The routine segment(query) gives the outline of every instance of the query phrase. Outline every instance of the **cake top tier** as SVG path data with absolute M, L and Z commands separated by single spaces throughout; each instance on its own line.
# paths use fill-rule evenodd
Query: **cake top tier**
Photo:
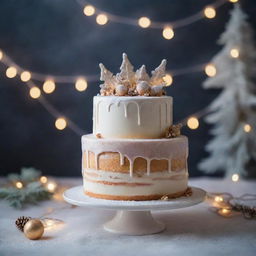
M 156 69 L 151 72 L 151 78 L 147 73 L 145 65 L 142 65 L 138 70 L 134 71 L 134 68 L 128 59 L 127 54 L 123 53 L 123 59 L 122 63 L 120 67 L 120 72 L 115 75 L 104 67 L 103 63 L 99 64 L 101 71 L 101 75 L 100 80 L 104 82 L 104 83 L 100 85 L 101 90 L 100 91 L 101 96 L 160 96 L 165 95 L 164 86 L 165 88 L 166 84 L 164 80 L 166 64 L 166 60 L 164 58 L 160 65 Z

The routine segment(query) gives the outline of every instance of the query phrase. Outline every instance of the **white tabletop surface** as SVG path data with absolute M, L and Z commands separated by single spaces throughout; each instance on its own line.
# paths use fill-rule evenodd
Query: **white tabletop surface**
M 133 255 L 146 256 L 161 255 L 191 255 L 244 255 L 242 256 L 256 255 L 256 220 L 247 220 L 240 216 L 229 218 L 225 218 L 217 215 L 209 210 L 209 204 L 205 202 L 201 204 L 191 207 L 182 209 L 167 211 L 153 211 L 155 218 L 167 224 L 167 229 L 162 233 L 154 235 L 144 236 L 126 236 L 113 234 L 103 230 L 102 224 L 108 220 L 113 216 L 114 211 L 108 210 L 97 209 L 86 207 L 81 208 L 79 207 L 71 208 L 66 202 L 50 200 L 42 203 L 36 206 L 30 206 L 23 210 L 16 210 L 8 206 L 6 202 L 0 201 L 0 256 L 47 255 L 76 255 L 87 256 L 91 255 L 95 256 L 100 255 L 120 255 L 124 256 Z M 49 217 L 57 218 L 64 221 L 65 225 L 56 229 L 45 232 L 43 239 L 36 241 L 32 241 L 25 238 L 23 234 L 17 230 L 14 224 L 16 218 L 22 215 L 34 217 L 38 217 L 45 213 L 51 209 L 56 209 Z M 190 180 L 190 185 L 200 187 L 209 192 L 229 192 L 236 196 L 239 196 L 246 193 L 252 193 L 256 194 L 256 182 L 241 181 L 234 183 L 227 180 L 199 178 Z M 81 179 L 55 179 L 60 184 L 66 185 L 70 187 L 81 184 Z

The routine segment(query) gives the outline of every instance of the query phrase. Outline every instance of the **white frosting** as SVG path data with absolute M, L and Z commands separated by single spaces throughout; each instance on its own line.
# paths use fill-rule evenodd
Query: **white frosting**
M 149 176 L 145 175 L 141 177 L 129 177 L 129 175 L 121 173 L 101 171 L 102 170 L 87 170 L 83 172 L 84 182 L 84 190 L 90 192 L 97 194 L 102 194 L 116 196 L 138 196 L 161 195 L 172 194 L 186 190 L 188 181 L 188 174 L 186 170 L 175 172 L 170 173 L 167 171 L 163 172 L 153 173 Z
M 94 96 L 93 115 L 93 134 L 95 135 L 99 133 L 105 138 L 160 138 L 164 136 L 166 130 L 172 123 L 172 97 L 167 96 L 157 97 L 148 97 L 136 96 L 128 97 L 106 96 Z
M 188 155 L 188 144 L 187 137 L 181 136 L 175 138 L 169 139 L 98 139 L 91 135 L 84 135 L 82 138 L 82 150 L 86 153 L 86 157 L 87 161 L 86 168 L 89 168 L 88 159 L 89 152 L 93 152 L 95 156 L 96 169 L 98 169 L 98 159 L 100 154 L 104 152 L 116 152 L 120 154 L 120 165 L 124 165 L 124 157 L 127 157 L 130 163 L 130 176 L 133 177 L 133 165 L 136 158 L 140 157 L 144 158 L 147 162 L 147 174 L 150 175 L 150 162 L 153 160 L 168 160 L 168 171 L 171 172 L 171 159 L 184 159 L 186 162 Z

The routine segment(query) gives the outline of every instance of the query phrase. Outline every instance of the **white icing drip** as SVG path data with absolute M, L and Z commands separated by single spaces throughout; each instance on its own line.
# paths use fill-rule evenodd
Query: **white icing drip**
M 124 164 L 124 157 L 121 152 L 120 154 L 119 152 L 120 156 L 120 165 L 123 166 Z
M 147 163 L 147 175 L 150 175 L 150 169 L 151 159 L 146 159 Z
M 145 139 L 141 140 L 137 139 L 125 139 L 97 139 L 90 135 L 85 135 L 82 139 L 82 143 L 83 151 L 89 150 L 89 151 L 94 153 L 95 157 L 95 161 L 96 169 L 98 169 L 98 157 L 101 153 L 106 152 L 116 152 L 120 154 L 120 163 L 124 161 L 122 158 L 127 157 L 130 163 L 130 175 L 132 178 L 133 170 L 134 160 L 139 157 L 146 159 L 147 163 L 147 171 L 148 175 L 150 174 L 150 166 L 148 163 L 153 160 L 168 160 L 168 171 L 171 172 L 171 159 L 179 159 L 186 158 L 187 151 L 188 145 L 187 138 L 183 136 L 171 139 Z
M 138 121 L 138 126 L 142 125 L 141 124 L 141 106 L 143 103 L 140 105 L 136 102 L 137 107 Z
M 166 124 L 170 123 L 170 115 L 168 115 L 168 106 L 169 108 L 171 107 L 167 105 L 170 105 L 166 102 L 165 104 L 166 108 Z
M 134 162 L 133 159 L 130 159 L 128 158 L 130 165 L 130 177 L 134 176 L 133 175 L 133 166 Z
M 132 101 L 127 102 L 129 103 L 123 102 L 122 102 L 124 105 L 124 115 L 127 119 L 127 111 L 129 104 L 133 103 L 134 104 L 136 105 L 137 109 L 138 122 L 138 126 L 142 125 L 141 124 L 141 105 L 145 103 L 143 102 L 142 102 L 139 104 L 138 102 Z M 120 102 L 118 102 L 118 107 L 120 104 Z
M 101 102 L 100 100 L 98 103 L 97 101 L 96 111 L 97 109 L 96 114 L 96 124 L 100 123 L 99 122 L 99 106 Z
M 127 117 L 127 110 L 128 104 L 124 103 L 124 115 L 126 119 Z
M 113 104 L 114 106 L 114 103 L 109 103 L 111 104 L 107 105 L 107 111 L 110 112 L 110 109 Z
M 89 151 L 88 150 L 84 151 L 86 152 L 86 168 L 89 168 Z
M 96 133 L 97 133 L 99 121 L 99 107 L 101 103 L 101 101 L 99 101 L 96 103 L 96 107 L 94 102 L 93 117 L 93 132 Z

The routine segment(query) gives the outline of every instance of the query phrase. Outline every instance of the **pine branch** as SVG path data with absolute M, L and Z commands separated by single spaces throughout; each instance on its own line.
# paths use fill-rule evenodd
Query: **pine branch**
M 44 188 L 39 182 L 32 182 L 22 189 L 18 189 L 13 187 L 0 188 L 0 199 L 3 199 L 9 202 L 9 205 L 15 208 L 21 209 L 22 208 L 26 205 L 31 204 L 36 204 L 41 201 L 50 199 L 52 195 L 52 193 L 51 193 Z
M 0 199 L 4 199 L 4 200 L 8 201 L 9 205 L 15 208 L 19 209 L 29 204 L 36 204 L 41 201 L 46 200 L 51 198 L 52 194 L 38 181 L 42 172 L 34 168 L 22 168 L 20 174 L 12 173 L 7 176 L 8 179 L 12 184 L 18 181 L 22 182 L 23 188 L 19 189 L 13 186 L 4 187 L 0 188 Z

